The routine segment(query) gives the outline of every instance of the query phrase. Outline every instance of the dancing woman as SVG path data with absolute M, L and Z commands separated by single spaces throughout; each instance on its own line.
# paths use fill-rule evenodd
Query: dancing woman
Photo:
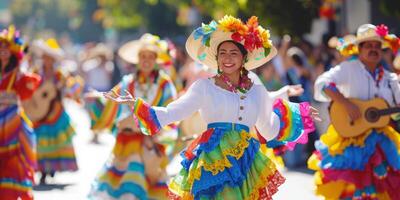
M 257 17 L 251 17 L 246 24 L 237 18 L 226 16 L 217 22 L 213 21 L 197 29 L 191 34 L 186 43 L 186 49 L 192 58 L 210 67 L 218 68 L 218 75 L 208 79 L 201 79 L 196 81 L 182 97 L 165 107 L 151 106 L 142 99 L 133 97 L 129 95 L 121 96 L 108 91 L 104 96 L 119 103 L 128 104 L 131 108 L 143 133 L 149 135 L 154 135 L 165 125 L 184 119 L 199 110 L 201 115 L 208 125 L 208 129 L 180 153 L 183 157 L 182 168 L 179 174 L 173 178 L 169 184 L 169 198 L 174 199 L 235 199 L 239 198 L 248 199 L 270 199 L 284 181 L 284 179 L 267 156 L 260 152 L 260 143 L 249 135 L 249 127 L 256 126 L 261 136 L 269 141 L 270 148 L 285 144 L 292 147 L 298 142 L 304 143 L 307 139 L 307 134 L 314 129 L 313 122 L 313 117 L 317 117 L 317 113 L 312 110 L 308 103 L 298 104 L 280 100 L 273 102 L 264 86 L 253 84 L 248 75 L 248 71 L 262 65 L 276 55 L 276 50 L 269 39 L 269 32 L 258 25 Z

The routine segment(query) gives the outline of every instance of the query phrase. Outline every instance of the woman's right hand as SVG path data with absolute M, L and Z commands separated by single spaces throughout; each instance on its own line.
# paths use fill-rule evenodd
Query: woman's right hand
M 346 109 L 348 114 L 350 117 L 352 121 L 354 121 L 360 118 L 361 118 L 361 114 L 360 110 L 357 105 L 354 104 L 350 101 L 346 99 L 347 100 L 343 102 L 343 107 L 344 105 Z
M 126 104 L 132 107 L 133 106 L 134 106 L 136 100 L 129 91 L 125 90 L 125 93 L 128 95 L 122 96 L 120 95 L 116 92 L 112 90 L 111 90 L 108 92 L 103 93 L 104 97 L 119 104 Z

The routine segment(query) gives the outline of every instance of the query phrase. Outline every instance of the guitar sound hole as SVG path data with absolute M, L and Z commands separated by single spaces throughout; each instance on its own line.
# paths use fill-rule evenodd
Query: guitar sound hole
M 374 122 L 378 121 L 380 116 L 377 109 L 375 108 L 369 108 L 365 113 L 365 118 L 368 119 L 366 120 L 370 122 Z
M 48 94 L 46 93 L 48 92 L 44 92 L 42 95 L 43 98 L 46 98 Z

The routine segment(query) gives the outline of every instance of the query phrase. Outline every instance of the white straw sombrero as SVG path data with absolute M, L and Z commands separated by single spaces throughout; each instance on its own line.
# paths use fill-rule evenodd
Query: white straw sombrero
M 63 50 L 64 49 L 61 49 L 57 41 L 53 38 L 50 38 L 45 41 L 41 39 L 37 40 L 34 41 L 32 45 L 32 50 L 39 54 L 40 55 L 46 54 L 52 57 L 56 60 L 61 60 L 63 59 L 65 54 Z
M 392 34 L 389 34 L 389 32 L 388 27 L 382 24 L 378 26 L 377 26 L 370 24 L 363 24 L 357 29 L 357 33 L 355 41 L 356 46 L 357 45 L 363 42 L 368 41 L 378 41 L 382 43 L 382 48 L 389 48 L 396 52 L 400 45 L 399 40 L 396 35 Z
M 243 45 L 248 52 L 247 58 L 244 67 L 249 70 L 256 68 L 262 65 L 273 58 L 277 52 L 270 39 L 269 31 L 258 25 L 258 18 L 253 16 L 249 19 L 246 24 L 239 19 L 230 16 L 226 16 L 217 22 L 212 21 L 208 24 L 204 24 L 193 32 L 186 41 L 186 49 L 189 55 L 196 61 L 213 68 L 218 68 L 216 58 L 218 45 L 225 41 L 235 41 Z
M 124 44 L 118 51 L 118 55 L 124 60 L 129 63 L 136 64 L 138 63 L 138 55 L 140 51 L 147 50 L 157 53 L 158 57 L 159 57 L 162 51 L 166 50 L 167 48 L 167 44 L 166 42 L 161 40 L 158 36 L 147 33 L 146 33 L 138 40 L 136 40 L 130 41 Z M 156 63 L 160 63 L 163 61 L 159 58 L 158 58 Z

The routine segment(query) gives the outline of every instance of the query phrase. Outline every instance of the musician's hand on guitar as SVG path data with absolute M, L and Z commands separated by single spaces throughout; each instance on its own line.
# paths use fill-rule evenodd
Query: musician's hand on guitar
M 316 121 L 321 122 L 322 120 L 319 115 L 319 113 L 317 109 L 311 106 L 310 107 L 310 115 L 314 121 Z
M 287 92 L 289 97 L 299 96 L 303 94 L 304 93 L 304 89 L 303 89 L 301 84 L 297 84 L 299 85 L 291 85 L 287 86 L 289 87 Z
M 360 109 L 357 107 L 358 106 L 349 101 L 345 101 L 343 105 L 344 105 L 348 114 L 352 121 L 354 121 L 360 118 L 361 118 L 361 114 Z
M 119 104 L 128 104 L 129 106 L 133 106 L 136 100 L 129 92 L 130 91 L 125 90 L 125 93 L 128 95 L 122 96 L 120 95 L 116 92 L 112 90 L 108 91 L 110 92 L 103 93 L 104 97 L 115 102 Z

